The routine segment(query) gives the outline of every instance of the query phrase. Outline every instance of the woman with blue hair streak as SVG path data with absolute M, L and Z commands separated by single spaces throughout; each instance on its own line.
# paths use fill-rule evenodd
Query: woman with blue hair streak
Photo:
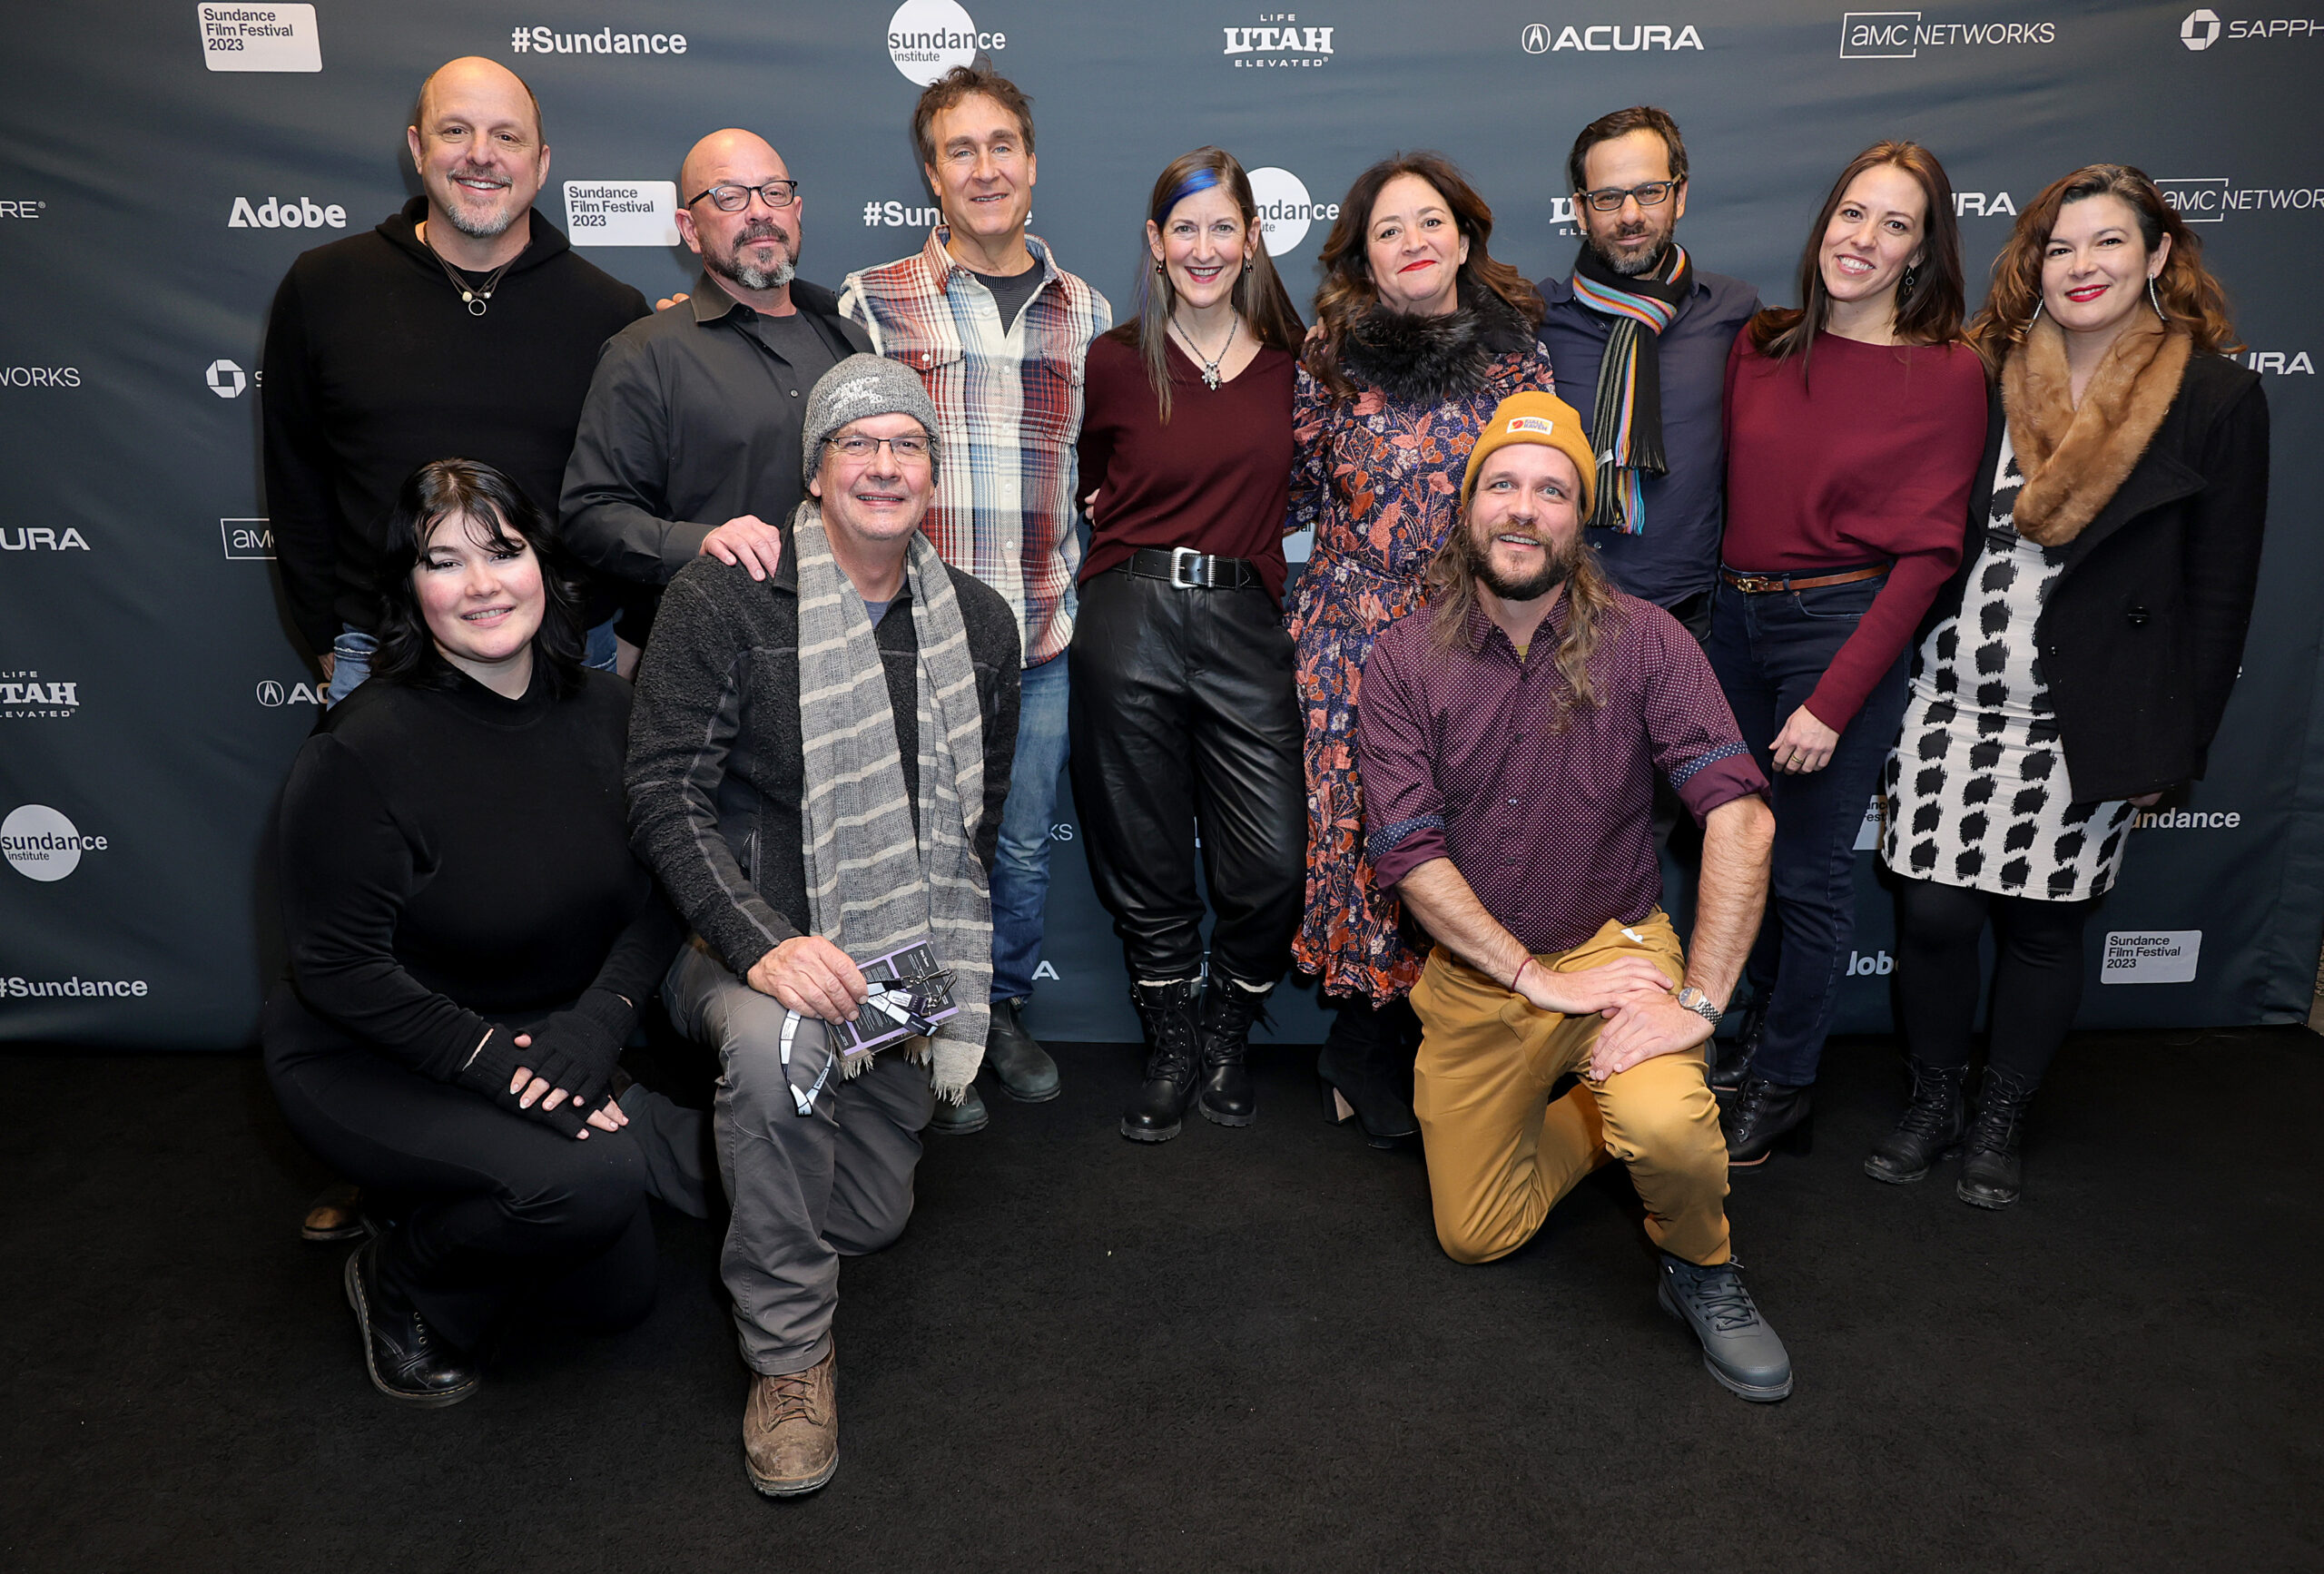
M 1287 966 L 1302 895 L 1305 804 L 1292 644 L 1280 617 L 1287 568 L 1282 545 L 1293 457 L 1292 399 L 1303 326 L 1265 252 L 1249 180 L 1231 154 L 1206 146 L 1171 162 L 1155 184 L 1144 229 L 1139 316 L 1095 340 L 1088 354 L 1079 463 L 1093 526 L 1071 647 L 1070 763 L 1093 882 L 1123 942 L 1147 1054 L 1143 1083 L 1120 1124 L 1125 1137 L 1156 1143 L 1176 1136 L 1189 1102 L 1217 1125 L 1249 1126 L 1256 1109 L 1244 1060 L 1248 1030 Z M 1206 970 L 1203 890 L 1215 915 Z

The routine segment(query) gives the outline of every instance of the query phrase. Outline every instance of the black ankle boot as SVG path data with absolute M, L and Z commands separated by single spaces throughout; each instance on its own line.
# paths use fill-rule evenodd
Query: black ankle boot
M 1723 1111 L 1731 1105 L 1747 1077 L 1763 1033 L 1766 1012 L 1765 999 L 1755 999 L 1746 1007 L 1737 1036 L 1728 1040 L 1712 1039 L 1709 1043 L 1706 1078 Z
M 1801 1156 L 1812 1149 L 1812 1087 L 1778 1085 L 1757 1075 L 1747 1077 L 1725 1118 L 1729 1170 L 1761 1166 L 1777 1146 Z
M 1864 1164 L 1866 1175 L 1888 1184 L 1907 1184 L 1925 1178 L 1933 1162 L 1957 1154 L 1967 1122 L 1963 1087 L 1967 1067 L 1938 1067 L 1907 1056 L 1905 1063 L 1910 1079 L 1910 1098 L 1895 1128 L 1877 1144 Z
M 2001 1209 L 2016 1203 L 2021 1194 L 2020 1147 L 2025 1110 L 2037 1086 L 1988 1065 L 1984 1071 L 1975 1113 L 1965 1143 L 1963 1176 L 1956 1187 L 1956 1194 L 1964 1203 L 1988 1209 Z
M 448 1406 L 468 1398 L 478 1388 L 479 1377 L 476 1368 L 432 1331 L 418 1313 L 384 1293 L 376 1275 L 380 1238 L 370 1238 L 349 1256 L 342 1274 L 347 1298 L 358 1320 L 369 1373 L 376 1388 L 388 1396 L 422 1406 Z
M 1222 976 L 1214 978 L 1206 988 L 1198 1013 L 1198 1033 L 1201 1081 L 1197 1103 L 1202 1117 L 1218 1125 L 1238 1127 L 1254 1124 L 1256 1111 L 1253 1087 L 1246 1063 L 1248 1034 L 1255 1021 L 1262 1016 L 1268 991 L 1252 991 Z
M 1137 1142 L 1161 1142 L 1175 1137 L 1180 1131 L 1183 1115 L 1195 1092 L 1197 1063 L 1196 1005 L 1198 980 L 1182 980 L 1160 984 L 1133 984 L 1132 999 L 1141 1022 L 1148 1055 L 1141 1088 L 1119 1124 L 1123 1136 Z
M 1374 1008 L 1369 1000 L 1360 999 L 1335 1006 L 1333 1024 L 1316 1061 L 1326 1119 L 1337 1125 L 1354 1117 L 1373 1147 L 1393 1148 L 1418 1136 L 1419 1127 L 1405 1089 L 1413 1055 L 1401 1030 L 1401 1013 L 1392 1008 Z

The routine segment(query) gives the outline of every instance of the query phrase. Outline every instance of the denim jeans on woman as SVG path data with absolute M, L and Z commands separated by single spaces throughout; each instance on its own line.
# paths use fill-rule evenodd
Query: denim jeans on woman
M 1830 762 L 1819 772 L 1796 774 L 1776 771 L 1768 747 L 1789 716 L 1806 702 L 1886 581 L 1884 577 L 1799 591 L 1747 595 L 1722 582 L 1716 587 L 1708 654 L 1746 743 L 1769 780 L 1776 827 L 1769 901 L 1747 974 L 1767 1014 L 1750 1073 L 1785 1087 L 1814 1083 L 1854 932 L 1856 840 L 1886 755 L 1897 734 L 1906 697 L 1909 649 L 1879 681 L 1842 733 Z
M 326 707 L 340 703 L 368 679 L 377 642 L 373 635 L 345 625 L 342 633 L 332 644 L 333 666 L 325 698 Z M 587 631 L 584 665 L 594 670 L 615 672 L 617 650 L 614 619 L 610 618 Z

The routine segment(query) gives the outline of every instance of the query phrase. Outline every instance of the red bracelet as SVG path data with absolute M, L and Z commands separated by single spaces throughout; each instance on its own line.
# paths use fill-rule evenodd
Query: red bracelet
M 1518 992 L 1518 985 L 1526 968 L 1533 963 L 1533 959 L 1529 954 L 1513 975 L 1510 989 L 1513 993 Z

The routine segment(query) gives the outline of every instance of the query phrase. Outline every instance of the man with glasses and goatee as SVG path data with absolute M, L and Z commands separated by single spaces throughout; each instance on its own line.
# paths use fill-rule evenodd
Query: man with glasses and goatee
M 752 133 L 728 128 L 705 136 L 689 152 L 681 169 L 677 230 L 704 268 L 691 296 L 611 338 L 602 352 L 565 477 L 561 509 L 567 542 L 591 566 L 658 590 L 686 563 L 705 555 L 766 579 L 780 561 L 779 530 L 805 494 L 801 439 L 808 396 L 824 371 L 871 344 L 862 329 L 839 315 L 833 292 L 796 278 L 804 205 L 799 183 L 770 144 Z M 643 638 L 625 617 L 624 634 Z
M 1699 641 L 1707 635 L 1723 523 L 1724 446 L 1721 406 L 1726 362 L 1736 336 L 1759 305 L 1754 288 L 1745 281 L 1700 271 L 1674 236 L 1688 199 L 1688 160 L 1678 124 L 1664 110 L 1640 105 L 1613 112 L 1585 126 L 1573 143 L 1566 169 L 1582 247 L 1570 277 L 1544 279 L 1538 286 L 1548 309 L 1538 333 L 1556 369 L 1557 394 L 1585 418 L 1599 467 L 1595 508 L 1586 524 L 1603 568 L 1619 588 L 1669 609 Z

